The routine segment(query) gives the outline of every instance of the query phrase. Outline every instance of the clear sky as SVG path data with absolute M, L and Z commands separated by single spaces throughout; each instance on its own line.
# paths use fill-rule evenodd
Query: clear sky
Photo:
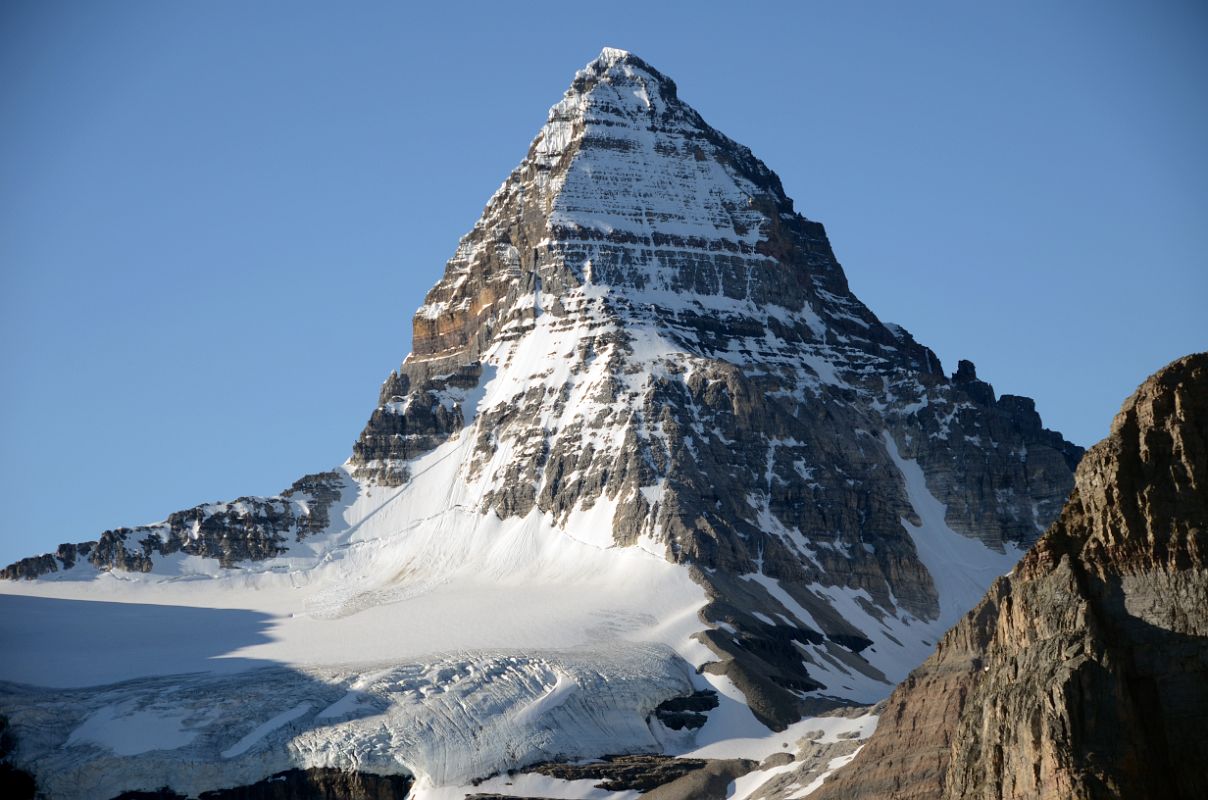
M 376 400 L 379 383 L 410 349 L 410 317 L 487 200 L 517 162 L 573 75 L 605 45 L 630 49 L 676 80 L 683 98 L 776 170 L 802 213 L 825 224 L 855 292 L 883 319 L 905 325 L 951 369 L 968 357 L 999 391 L 1033 396 L 1046 423 L 1084 446 L 1102 437 L 1123 398 L 1152 370 L 1208 343 L 1208 13 L 1199 2 L 828 3 L 584 3 L 76 2 L 8 1 L 0 5 L 0 475 L 7 499 L 0 534 L 0 563 L 203 502 L 280 491 L 300 475 L 342 463 Z

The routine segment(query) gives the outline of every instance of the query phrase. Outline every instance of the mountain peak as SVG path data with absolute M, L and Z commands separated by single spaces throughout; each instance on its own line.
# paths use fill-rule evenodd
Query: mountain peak
M 1041 425 L 1032 405 L 944 375 L 935 356 L 900 327 L 883 324 L 851 291 L 822 225 L 797 213 L 775 174 L 747 148 L 715 129 L 677 95 L 674 82 L 629 52 L 608 49 L 577 74 L 525 154 L 467 233 L 414 317 L 413 351 L 382 385 L 377 405 L 343 468 L 307 479 L 279 497 L 199 507 L 152 528 L 121 529 L 7 569 L 4 577 L 34 577 L 81 562 L 110 569 L 156 571 L 188 556 L 220 554 L 222 567 L 263 562 L 270 571 L 291 552 L 312 551 L 317 575 L 348 542 L 369 542 L 383 558 L 331 566 L 334 584 L 355 581 L 366 604 L 462 578 L 467 558 L 492 575 L 516 560 L 490 531 L 538 532 L 549 549 L 531 555 L 545 575 L 569 575 L 560 553 L 587 547 L 585 558 L 635 558 L 701 586 L 709 601 L 686 617 L 701 622 L 689 645 L 696 666 L 737 685 L 760 720 L 780 729 L 814 707 L 879 700 L 921 653 L 1051 521 L 1072 484 L 1071 469 L 1081 451 Z M 338 613 L 353 613 L 360 598 L 332 600 Z
M 589 66 L 600 65 L 606 68 L 617 64 L 624 61 L 640 60 L 630 52 L 623 49 L 605 46 L 599 55 Z
M 674 88 L 674 84 L 670 79 L 637 55 L 622 49 L 605 47 L 598 56 L 575 74 L 575 81 L 592 77 L 599 78 L 605 77 L 612 81 L 622 82 L 636 79 L 640 73 L 656 81 L 669 83 Z
M 523 203 L 546 224 L 532 239 L 559 253 L 557 259 L 571 274 L 553 286 L 578 285 L 589 278 L 582 268 L 591 265 L 591 282 L 629 293 L 654 290 L 682 295 L 724 296 L 732 300 L 776 304 L 794 312 L 803 310 L 807 286 L 824 290 L 849 307 L 844 314 L 863 318 L 867 312 L 851 297 L 841 270 L 830 255 L 823 228 L 797 215 L 777 176 L 747 148 L 718 132 L 677 95 L 676 83 L 638 57 L 625 51 L 608 49 L 577 74 L 562 99 L 551 108 L 546 125 L 539 131 L 526 158 L 489 204 L 480 225 L 493 223 L 506 206 Z M 622 247 L 730 253 L 740 259 L 709 279 L 698 274 L 699 260 L 690 264 L 679 258 L 628 261 L 620 272 L 607 268 Z M 775 253 L 818 253 L 818 258 L 778 259 Z M 770 292 L 767 277 L 776 284 Z

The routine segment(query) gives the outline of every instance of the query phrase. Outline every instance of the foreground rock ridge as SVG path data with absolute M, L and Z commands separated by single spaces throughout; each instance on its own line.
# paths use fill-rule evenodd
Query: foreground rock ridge
M 1108 438 L 1088 451 L 1077 471 L 1075 491 L 1058 519 L 1010 575 L 996 582 L 982 602 L 942 639 L 936 652 L 891 695 L 877 730 L 851 766 L 835 774 L 813 798 L 1060 798 L 1064 800 L 1113 798 L 1201 798 L 1208 796 L 1208 521 L 1208 353 L 1177 360 L 1150 378 L 1125 402 Z
M 693 754 L 711 762 L 692 781 L 721 782 L 728 775 L 805 736 L 819 773 L 873 723 L 866 712 L 819 716 L 880 702 L 1058 515 L 1083 451 L 1043 426 L 1031 399 L 996 393 L 967 360 L 946 376 L 936 356 L 899 326 L 881 321 L 852 294 L 822 226 L 796 212 L 774 172 L 681 101 L 675 83 L 635 55 L 608 48 L 577 74 L 520 163 L 498 189 L 414 317 L 413 351 L 382 385 L 377 405 L 344 465 L 303 478 L 279 495 L 200 505 L 152 525 L 118 529 L 6 567 L 0 585 L 0 628 L 17 655 L 0 664 L 0 700 L 19 741 L 14 764 L 37 775 L 53 796 L 108 799 L 122 792 L 167 789 L 190 795 L 304 773 L 338 785 L 327 769 L 408 777 L 415 797 L 531 764 L 640 753 Z

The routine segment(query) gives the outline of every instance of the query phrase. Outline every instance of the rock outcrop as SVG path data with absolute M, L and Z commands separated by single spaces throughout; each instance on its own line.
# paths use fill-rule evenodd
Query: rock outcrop
M 1105 800 L 1109 798 L 1208 798 L 1208 508 L 1208 353 L 1177 360 L 1147 380 L 1123 406 L 1108 438 L 1088 451 L 1077 471 L 1075 490 L 1060 517 L 1010 575 L 996 582 L 982 602 L 942 639 L 936 652 L 891 695 L 877 731 L 853 763 L 826 782 L 812 798 L 856 800 L 930 798 Z
M 576 764 L 564 763 L 548 763 L 532 765 L 525 770 L 565 781 L 588 780 L 598 781 L 596 788 L 612 792 L 629 791 L 646 792 L 676 780 L 689 773 L 706 767 L 710 762 L 704 759 L 680 758 L 658 755 L 622 755 L 618 756 L 605 756 L 601 761 Z
M 36 781 L 30 773 L 15 766 L 10 761 L 10 756 L 16 745 L 15 738 L 10 730 L 7 717 L 0 713 L 0 795 L 11 800 L 33 800 L 37 793 Z
M 104 531 L 96 541 L 61 544 L 55 552 L 20 560 L 0 570 L 0 579 L 33 579 L 84 563 L 103 571 L 150 572 L 156 560 L 176 554 L 216 559 L 220 567 L 235 567 L 241 562 L 265 560 L 286 553 L 290 543 L 327 529 L 330 523 L 329 509 L 341 496 L 346 479 L 340 472 L 332 471 L 303 477 L 275 498 L 244 497 L 228 502 L 206 504 L 172 514 L 162 523 Z

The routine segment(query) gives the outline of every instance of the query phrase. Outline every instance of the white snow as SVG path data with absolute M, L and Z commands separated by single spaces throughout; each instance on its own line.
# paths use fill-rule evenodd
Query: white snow
M 124 707 L 72 724 L 76 743 L 98 743 L 127 755 L 173 746 L 181 755 L 171 774 L 174 787 L 189 792 L 214 743 L 177 724 L 211 693 L 204 683 L 240 671 L 238 696 L 267 681 L 273 691 L 204 724 L 233 731 L 207 758 L 227 758 L 231 774 L 256 779 L 257 759 L 290 757 L 303 764 L 342 764 L 415 774 L 426 786 L 456 785 L 534 759 L 595 756 L 615 749 L 654 750 L 660 746 L 645 723 L 645 714 L 664 699 L 693 690 L 689 675 L 711 655 L 692 635 L 703 627 L 698 614 L 707 597 L 685 570 L 646 550 L 579 541 L 540 512 L 506 520 L 476 511 L 483 482 L 465 477 L 473 437 L 467 432 L 412 463 L 413 480 L 401 489 L 361 486 L 344 507 L 333 507 L 333 530 L 296 546 L 284 557 L 198 577 L 173 567 L 163 574 L 100 573 L 92 581 L 5 583 L 0 589 L 0 634 L 13 648 L 0 665 L 0 679 L 63 687 L 123 684 L 134 703 L 160 694 L 158 675 L 174 675 L 179 693 L 152 727 Z M 485 386 L 480 406 L 507 400 L 504 371 Z M 77 755 L 53 770 L 64 787 L 82 766 Z M 111 797 L 128 787 L 100 785 L 95 796 Z M 156 732 L 154 740 L 131 738 L 139 726 Z M 285 667 L 289 674 L 260 678 L 265 669 Z
M 780 585 L 778 581 L 762 573 L 756 573 L 744 576 L 745 579 L 757 582 L 765 588 L 795 616 L 797 621 L 816 631 L 822 632 L 822 628 L 808 611 L 803 607 L 786 591 Z
M 857 733 L 861 736 L 870 735 L 877 718 L 873 714 L 851 718 L 836 716 L 804 718 L 778 733 L 770 731 L 757 720 L 746 705 L 742 694 L 728 677 L 705 673 L 701 675 L 718 694 L 719 707 L 708 714 L 706 723 L 698 732 L 691 747 L 671 750 L 675 755 L 692 758 L 745 758 L 760 761 L 774 753 L 792 751 L 796 742 L 808 733 L 821 730 L 825 737 L 834 737 L 842 733 Z
M 222 757 L 227 759 L 236 757 L 246 752 L 274 731 L 306 714 L 311 708 L 311 704 L 304 702 L 275 716 L 259 725 L 229 748 L 221 752 Z
M 325 708 L 316 715 L 316 719 L 339 719 L 360 713 L 365 707 L 365 696 L 359 691 L 349 691 L 339 700 Z
M 994 579 L 1009 572 L 1023 555 L 1023 550 L 1008 544 L 1002 553 L 998 553 L 976 540 L 956 533 L 946 524 L 946 506 L 935 498 L 927 487 L 925 476 L 916 461 L 902 458 L 893 437 L 887 431 L 882 434 L 887 451 L 902 475 L 911 504 L 922 523 L 918 526 L 903 518 L 902 523 L 914 542 L 920 559 L 931 575 L 939 595 L 941 631 L 946 630 L 979 602 Z
M 65 747 L 71 747 L 86 744 L 102 747 L 118 755 L 127 756 L 160 750 L 172 750 L 183 747 L 193 741 L 199 732 L 185 728 L 185 720 L 191 715 L 187 712 L 170 708 L 138 708 L 133 700 L 105 706 L 94 712 L 69 734 Z
M 848 755 L 838 757 L 829 761 L 826 770 L 807 785 L 789 797 L 795 800 L 805 797 L 812 793 L 822 786 L 826 779 L 836 770 L 852 761 L 858 754 L 862 748 L 861 746 Z
M 515 725 L 520 726 L 533 725 L 552 710 L 564 704 L 568 698 L 577 688 L 574 680 L 564 673 L 558 671 L 556 683 L 543 694 L 518 712 L 512 717 Z
M 401 490 L 366 489 L 344 513 L 347 532 L 308 542 L 316 554 L 249 564 L 200 581 L 189 576 L 105 572 L 89 583 L 5 583 L 0 599 L 0 634 L 20 646 L 0 666 L 0 678 L 56 686 L 86 686 L 143 676 L 198 670 L 223 672 L 266 663 L 315 666 L 406 659 L 469 648 L 570 647 L 593 643 L 604 619 L 628 620 L 626 639 L 657 642 L 669 621 L 694 619 L 706 596 L 685 570 L 638 548 L 601 548 L 602 542 L 582 543 L 538 513 L 506 520 L 473 511 L 478 485 L 460 478 L 473 437 L 463 436 L 416 461 L 413 481 Z M 58 623 L 67 626 L 78 646 L 65 656 L 60 641 L 43 633 Z M 672 647 L 687 649 L 686 633 L 676 628 Z M 158 635 L 146 636 L 148 621 Z M 33 597 L 57 599 L 35 603 Z

